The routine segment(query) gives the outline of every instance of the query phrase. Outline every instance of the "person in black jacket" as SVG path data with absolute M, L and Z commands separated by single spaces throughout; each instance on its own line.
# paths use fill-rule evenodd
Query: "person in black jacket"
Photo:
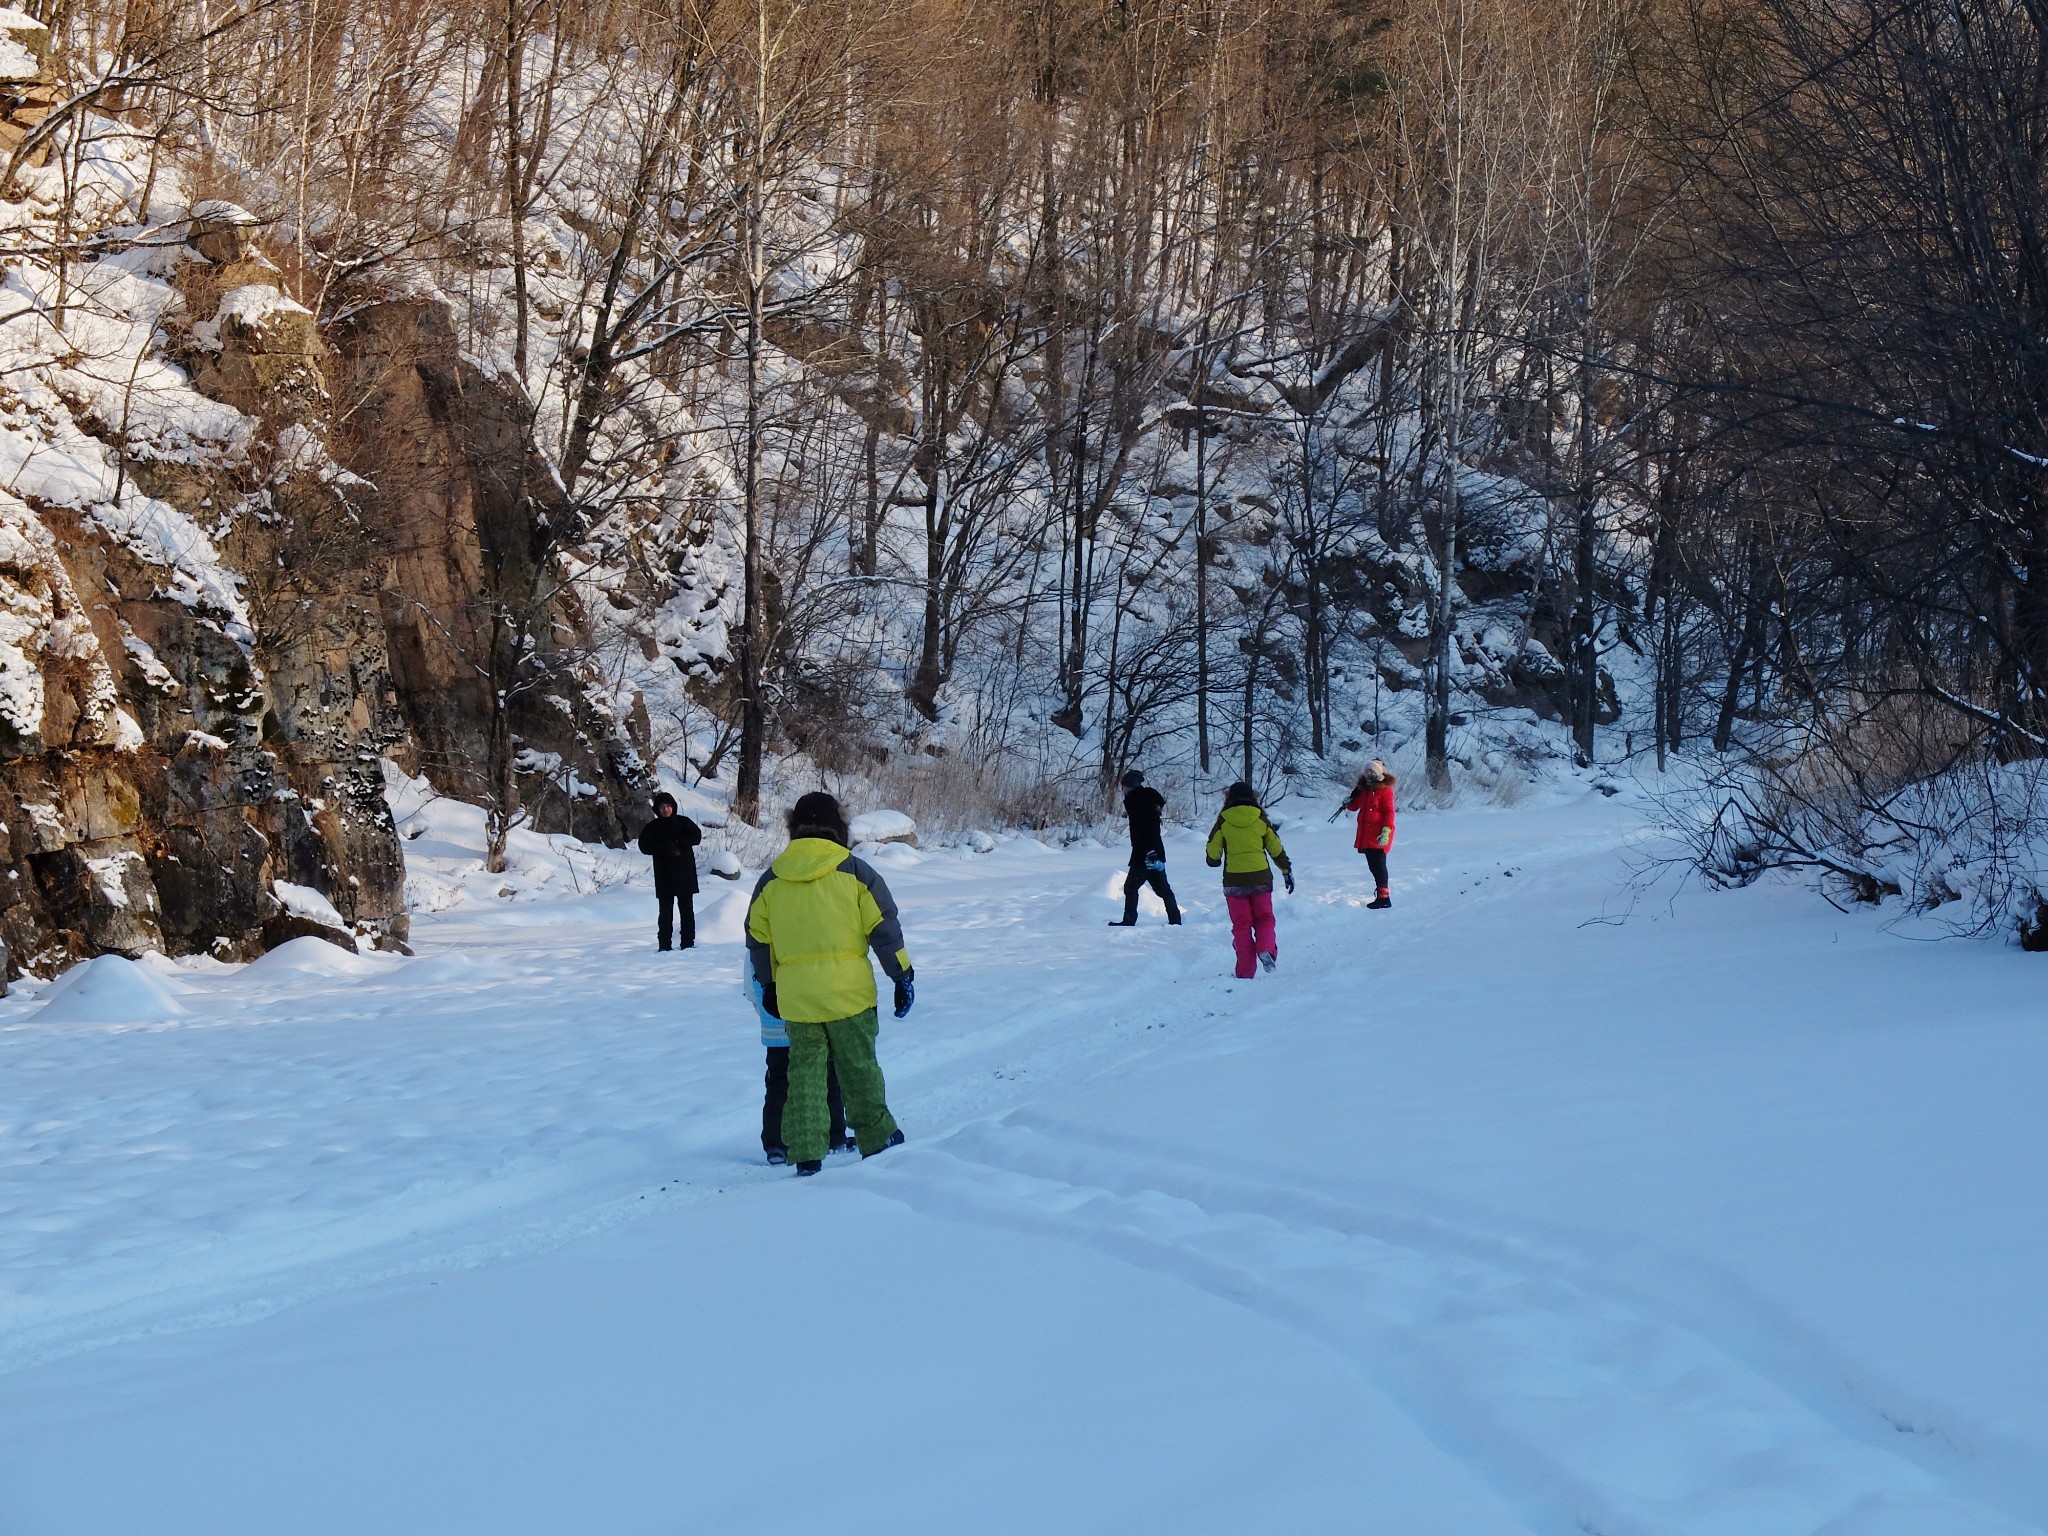
M 680 947 L 685 950 L 695 946 L 694 897 L 699 890 L 694 850 L 701 841 L 701 829 L 689 817 L 680 814 L 675 798 L 665 790 L 654 797 L 655 818 L 644 827 L 638 838 L 639 850 L 652 858 L 659 909 L 658 949 L 670 951 L 678 914 L 680 918 Z
M 1164 902 L 1169 924 L 1178 925 L 1182 922 L 1180 908 L 1166 877 L 1162 819 L 1165 802 L 1162 795 L 1144 784 L 1144 774 L 1135 768 L 1122 775 L 1125 811 L 1129 822 L 1131 854 L 1123 890 L 1125 909 L 1121 921 L 1112 921 L 1111 926 L 1136 926 L 1140 888 L 1148 883 Z

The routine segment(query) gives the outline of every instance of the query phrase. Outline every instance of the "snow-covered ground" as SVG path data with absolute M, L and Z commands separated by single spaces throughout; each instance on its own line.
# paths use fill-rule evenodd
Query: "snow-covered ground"
M 241 969 L 98 962 L 60 991 L 27 987 L 0 1006 L 0 1532 L 32 1536 L 1007 1532 L 1963 1536 L 2048 1529 L 2048 1028 L 2040 959 L 1986 944 L 1918 944 L 1785 887 L 1629 899 L 1622 886 L 1644 824 L 1626 802 L 1588 793 L 1519 809 L 1408 815 L 1396 850 L 1397 906 L 1372 913 L 1364 864 L 1318 815 L 1289 823 L 1302 893 L 1280 901 L 1280 973 L 1233 981 L 1222 903 L 1191 835 L 1169 847 L 1190 926 L 1107 930 L 1120 853 L 1009 840 L 987 853 L 885 849 L 919 972 L 919 1007 L 882 1039 L 905 1148 L 801 1182 L 758 1160 L 759 1045 L 738 981 L 742 884 L 708 881 L 698 951 L 654 954 L 651 894 L 637 863 L 525 838 L 510 877 L 466 876 L 462 807 L 411 812 L 419 958 L 351 957 L 307 939 Z

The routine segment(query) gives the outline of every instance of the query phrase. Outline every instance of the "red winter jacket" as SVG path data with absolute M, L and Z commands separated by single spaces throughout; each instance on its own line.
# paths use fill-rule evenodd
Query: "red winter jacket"
M 1393 843 L 1396 816 L 1395 803 L 1395 779 L 1390 776 L 1377 782 L 1361 782 L 1343 809 L 1356 811 L 1358 815 L 1355 847 L 1360 853 L 1372 848 L 1388 849 Z

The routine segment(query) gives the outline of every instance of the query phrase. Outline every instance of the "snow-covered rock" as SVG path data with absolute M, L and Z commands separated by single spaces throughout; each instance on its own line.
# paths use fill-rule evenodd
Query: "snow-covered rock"
M 261 221 L 247 209 L 227 200 L 209 199 L 193 205 L 187 225 L 186 244 L 210 261 L 225 264 L 241 261 L 250 256 Z
M 39 81 L 45 67 L 50 41 L 50 32 L 46 25 L 15 7 L 0 8 L 0 85 Z
M 288 913 L 335 928 L 346 928 L 346 920 L 324 895 L 310 887 L 278 879 L 273 885 L 274 892 Z
M 849 823 L 849 834 L 854 843 L 899 843 L 918 846 L 918 830 L 915 821 L 902 811 L 879 809 L 854 816 Z

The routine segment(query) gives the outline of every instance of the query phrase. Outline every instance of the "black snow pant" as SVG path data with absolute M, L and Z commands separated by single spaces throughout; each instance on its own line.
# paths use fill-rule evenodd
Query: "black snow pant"
M 697 890 L 693 879 L 681 871 L 665 871 L 658 862 L 654 870 L 657 899 L 659 903 L 658 946 L 660 950 L 671 950 L 679 928 L 680 948 L 688 949 L 695 946 L 694 896 Z
M 1387 891 L 1390 887 L 1387 850 L 1375 847 L 1368 847 L 1364 852 L 1378 888 Z
M 1148 884 L 1163 901 L 1170 923 L 1178 924 L 1181 920 L 1180 908 L 1163 869 L 1163 855 L 1156 852 L 1138 853 L 1134 852 L 1126 876 L 1123 892 L 1125 908 L 1123 922 L 1130 925 L 1136 922 L 1141 888 Z M 1148 867 L 1148 860 L 1158 858 L 1162 867 L 1157 869 Z
M 789 1046 L 770 1046 L 765 1048 L 766 1058 L 765 1088 L 762 1128 L 762 1144 L 765 1152 L 783 1148 L 782 1119 L 788 1093 Z M 835 1066 L 828 1062 L 827 1075 L 827 1101 L 830 1120 L 829 1145 L 836 1149 L 845 1142 L 846 1126 L 843 1097 Z

